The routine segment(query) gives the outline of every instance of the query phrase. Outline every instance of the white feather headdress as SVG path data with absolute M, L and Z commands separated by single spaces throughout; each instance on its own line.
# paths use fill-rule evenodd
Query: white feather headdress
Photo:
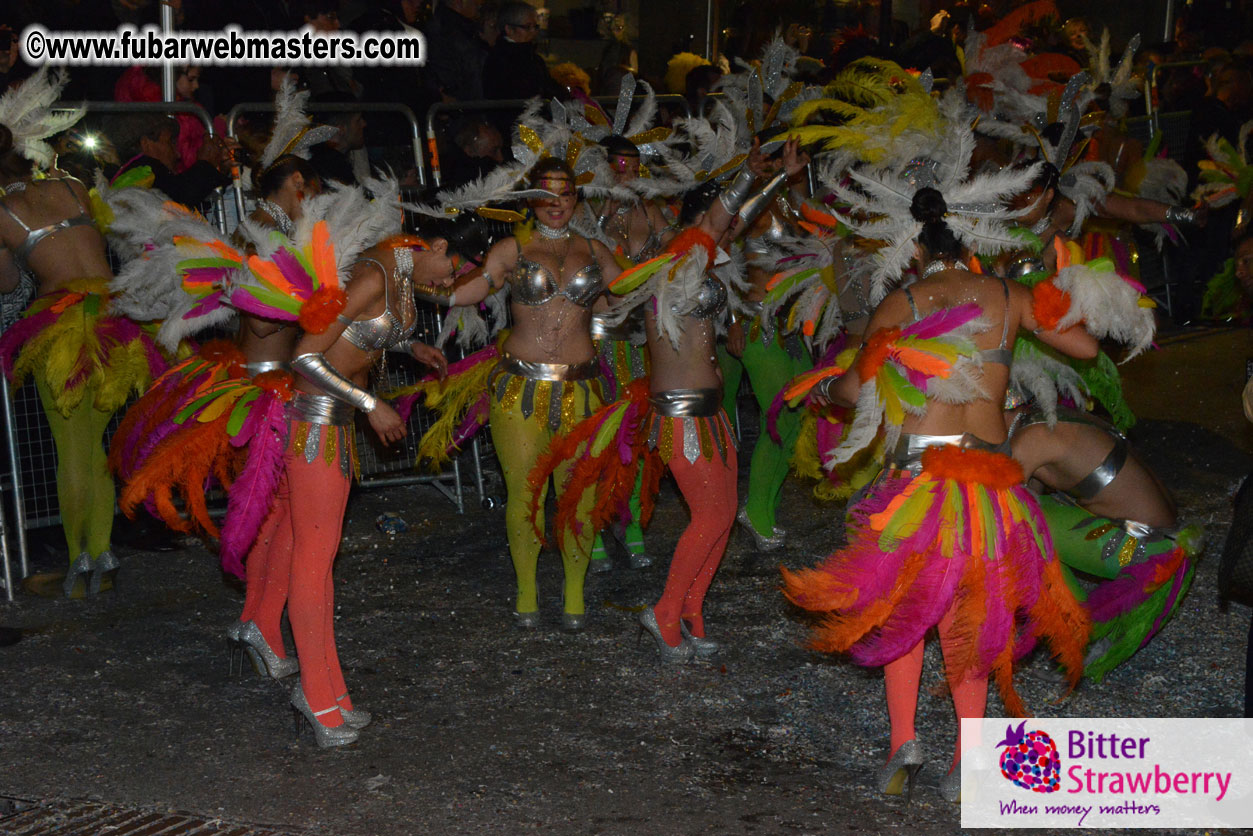
M 1132 76 L 1134 54 L 1139 48 L 1141 39 L 1138 33 L 1127 44 L 1117 68 L 1110 68 L 1110 34 L 1107 27 L 1103 32 L 1099 46 L 1095 45 L 1084 35 L 1084 45 L 1089 57 L 1089 69 L 1093 85 L 1109 84 L 1109 98 L 1110 114 L 1116 118 L 1121 118 L 1127 114 L 1128 103 L 1142 94 Z
M 944 196 L 948 209 L 945 221 L 966 247 L 977 254 L 990 255 L 1021 248 L 1023 244 L 1006 222 L 1022 213 L 1008 208 L 1008 199 L 1027 190 L 1038 173 L 1041 165 L 971 175 L 969 167 L 974 144 L 972 127 L 964 121 L 949 122 L 939 159 L 917 159 L 898 169 L 852 169 L 847 172 L 853 183 L 830 182 L 838 198 L 850 206 L 842 221 L 865 238 L 881 243 L 872 257 L 875 266 L 870 276 L 870 301 L 876 305 L 896 282 L 914 257 L 915 245 L 923 225 L 911 215 L 913 196 L 922 187 L 933 187 Z
M 309 91 L 297 91 L 289 76 L 283 82 L 276 96 L 275 103 L 276 107 L 274 125 L 270 139 L 259 157 L 259 170 L 263 172 L 272 167 L 278 160 L 289 155 L 308 160 L 313 146 L 333 138 L 338 130 L 332 126 L 314 126 L 311 119 L 304 110 L 310 95 Z
M 14 151 L 40 168 L 51 168 L 55 159 L 54 149 L 45 140 L 71 127 L 81 119 L 86 108 L 77 107 L 67 111 L 55 111 L 51 108 L 59 98 L 68 78 L 63 72 L 50 70 L 48 66 L 43 66 L 18 86 L 0 95 L 0 120 L 12 133 Z

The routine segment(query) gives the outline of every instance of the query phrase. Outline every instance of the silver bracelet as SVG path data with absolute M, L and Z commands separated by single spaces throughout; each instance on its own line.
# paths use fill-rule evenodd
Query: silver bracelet
M 292 369 L 320 388 L 323 392 L 337 399 L 350 404 L 367 413 L 372 412 L 378 405 L 377 397 L 358 386 L 341 374 L 329 364 L 321 353 L 307 353 L 297 356 L 291 363 Z
M 767 209 L 774 197 L 774 192 L 786 179 L 787 175 L 785 170 L 781 170 L 766 183 L 760 190 L 744 201 L 738 213 L 743 228 L 747 228 Z
M 719 200 L 726 211 L 731 215 L 736 215 L 744 204 L 751 192 L 751 188 L 755 178 L 754 173 L 745 165 L 740 170 L 737 176 L 730 186 L 719 195 Z
M 1194 208 L 1179 206 L 1169 206 L 1166 211 L 1165 218 L 1166 222 L 1176 225 L 1194 226 L 1197 225 L 1197 212 Z

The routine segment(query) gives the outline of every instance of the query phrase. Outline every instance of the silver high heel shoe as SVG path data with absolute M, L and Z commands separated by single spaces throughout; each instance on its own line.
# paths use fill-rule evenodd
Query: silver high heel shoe
M 63 586 L 64 597 L 71 598 L 87 597 L 91 571 L 91 562 L 89 554 L 84 551 L 72 562 L 67 570 Z
M 767 552 L 777 550 L 784 545 L 786 538 L 786 533 L 777 527 L 772 535 L 768 536 L 761 534 L 753 525 L 747 511 L 747 505 L 741 507 L 736 517 L 737 522 L 752 536 L 759 551 Z
M 942 777 L 939 782 L 939 791 L 942 798 L 951 803 L 959 803 L 961 800 L 961 768 L 960 762 Z
M 922 748 L 914 738 L 905 743 L 895 752 L 886 765 L 878 770 L 876 778 L 876 787 L 880 793 L 888 795 L 906 795 L 907 801 L 912 799 L 912 788 L 915 780 L 924 763 Z
M 345 725 L 353 729 L 359 730 L 364 728 L 370 724 L 372 720 L 372 714 L 368 710 L 355 708 L 353 709 L 345 709 L 340 705 L 340 713 L 344 720 Z M 337 704 L 346 698 L 349 695 L 345 694 L 336 699 Z
M 109 550 L 104 550 L 93 562 L 91 576 L 88 582 L 88 595 L 98 594 L 101 590 L 105 575 L 111 572 L 116 572 L 120 565 L 116 556 Z
M 684 619 L 680 619 L 680 631 L 683 639 L 693 647 L 694 655 L 699 659 L 708 659 L 718 654 L 722 648 L 720 643 L 706 637 L 696 637 L 691 634 Z
M 253 663 L 254 667 L 259 674 L 275 679 L 280 679 L 296 673 L 299 669 L 298 659 L 279 657 L 268 644 L 260 630 L 253 620 L 242 625 L 239 632 L 239 641 L 243 644 Z
M 292 691 L 291 702 L 294 711 L 306 720 L 313 731 L 315 741 L 320 748 L 325 748 L 350 744 L 359 738 L 359 732 L 345 724 L 335 727 L 329 727 L 322 724 L 317 718 L 341 710 L 337 704 L 325 710 L 314 712 L 309 705 L 302 686 L 298 684 Z
M 653 608 L 648 606 L 640 615 L 639 620 L 641 629 L 651 634 L 656 643 L 659 656 L 662 662 L 669 663 L 685 663 L 690 661 L 695 654 L 694 646 L 684 638 L 678 646 L 670 646 L 663 637 Z
M 586 613 L 574 613 L 562 612 L 562 629 L 566 632 L 579 632 L 586 628 Z
M 612 560 L 607 556 L 591 560 L 589 566 L 589 572 L 595 574 L 601 574 L 611 572 L 613 568 Z
M 228 641 L 235 643 L 240 642 L 244 623 L 235 618 L 226 629 L 226 634 Z
M 515 611 L 513 614 L 515 624 L 518 628 L 528 630 L 537 628 L 540 623 L 540 614 L 538 610 L 529 612 L 519 612 Z

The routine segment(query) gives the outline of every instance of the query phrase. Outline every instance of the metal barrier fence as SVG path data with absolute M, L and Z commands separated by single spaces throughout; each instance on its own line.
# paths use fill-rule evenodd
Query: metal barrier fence
M 437 186 L 441 185 L 440 160 L 442 156 L 440 142 L 442 138 L 437 130 L 437 122 L 444 115 L 463 115 L 469 113 L 493 111 L 513 111 L 520 114 L 527 106 L 531 100 L 513 99 L 509 100 L 486 100 L 455 102 L 438 102 L 431 105 L 426 114 L 426 126 L 427 148 L 431 158 L 433 185 Z M 690 116 L 688 104 L 684 97 L 676 94 L 662 94 L 655 97 L 659 107 L 665 105 L 675 105 L 681 107 L 684 113 Z M 603 105 L 615 105 L 618 101 L 616 96 L 595 97 L 595 101 Z M 642 100 L 647 97 L 637 94 L 633 99 L 632 104 Z

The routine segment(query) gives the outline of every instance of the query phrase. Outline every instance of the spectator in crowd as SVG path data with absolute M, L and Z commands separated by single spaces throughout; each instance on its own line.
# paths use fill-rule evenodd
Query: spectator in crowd
M 941 78 L 961 78 L 962 70 L 952 35 L 954 27 L 952 18 L 947 11 L 941 11 L 933 16 L 928 27 L 904 41 L 899 47 L 902 65 L 911 69 L 922 70 L 931 69 L 934 75 Z
M 714 89 L 722 77 L 723 73 L 716 65 L 704 64 L 694 68 L 686 75 L 684 94 L 693 115 L 703 114 L 706 105 L 707 97 Z
M 114 90 L 114 100 L 121 102 L 162 102 L 163 98 L 159 67 L 135 65 L 129 68 L 116 83 Z M 177 155 L 173 171 L 180 173 L 195 164 L 199 157 L 200 149 L 208 134 L 204 122 L 194 114 L 178 112 L 175 116 L 179 125 Z M 175 76 L 175 101 L 195 104 L 201 77 L 201 68 L 196 66 L 184 66 L 177 68 Z M 226 127 L 223 123 L 216 126 L 219 133 Z
M 441 185 L 446 188 L 464 184 L 490 171 L 505 160 L 505 154 L 502 136 L 498 128 L 481 118 L 471 117 L 454 126 L 452 145 L 441 158 Z
M 310 161 L 322 181 L 333 180 L 348 184 L 356 184 L 357 178 L 350 154 L 365 147 L 365 131 L 367 123 L 363 114 L 359 111 L 318 112 L 316 104 L 337 104 L 350 103 L 354 101 L 350 95 L 339 93 L 330 93 L 314 97 L 311 112 L 318 121 L 339 128 L 336 137 L 313 148 Z
M 314 97 L 330 93 L 345 93 L 358 100 L 363 97 L 363 87 L 355 77 L 350 66 L 342 64 L 318 64 L 301 67 L 301 75 Z M 310 26 L 316 33 L 327 34 L 338 32 L 340 28 L 338 0 L 304 0 L 302 17 L 304 25 Z
M 166 115 L 146 113 L 116 117 L 108 123 L 107 133 L 118 149 L 119 157 L 125 161 L 113 177 L 143 165 L 150 168 L 154 177 L 153 187 L 163 192 L 176 202 L 192 207 L 199 206 L 214 189 L 228 185 L 230 180 L 231 153 L 235 144 L 222 137 L 214 137 L 202 142 L 195 163 L 180 172 L 174 172 L 178 161 L 177 141 L 180 123 Z
M 426 82 L 434 100 L 453 101 L 479 100 L 483 98 L 483 70 L 488 51 L 487 43 L 479 37 L 479 17 L 480 0 L 449 0 L 438 4 L 426 32 L 428 51 L 426 70 Z
M 639 69 L 637 52 L 627 36 L 627 24 L 625 16 L 619 14 L 612 17 L 609 22 L 606 40 L 595 72 L 594 83 L 595 92 L 600 95 L 615 95 L 619 90 L 621 79 L 624 74 L 637 74 Z
M 513 0 L 502 5 L 498 18 L 503 35 L 488 53 L 483 70 L 483 88 L 485 96 L 490 99 L 527 99 L 537 96 L 545 98 L 561 95 L 561 90 L 551 77 L 544 61 L 536 49 L 535 40 L 540 30 L 535 8 L 520 0 Z

